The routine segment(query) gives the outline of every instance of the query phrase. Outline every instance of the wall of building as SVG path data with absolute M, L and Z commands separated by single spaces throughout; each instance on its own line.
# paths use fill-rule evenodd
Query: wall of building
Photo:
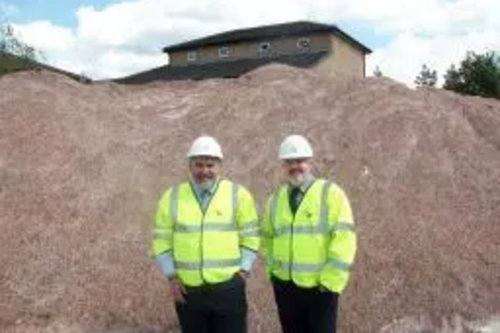
M 329 50 L 331 49 L 331 40 L 328 33 L 318 33 L 314 34 L 301 36 L 292 36 L 276 39 L 265 39 L 249 42 L 244 42 L 227 45 L 220 45 L 221 46 L 230 46 L 230 53 L 229 57 L 223 58 L 219 58 L 219 45 L 200 48 L 196 50 L 197 52 L 197 62 L 187 62 L 187 51 L 173 52 L 170 56 L 169 63 L 173 66 L 183 66 L 191 64 L 199 64 L 217 61 L 225 61 L 263 57 L 270 57 L 282 55 L 294 54 L 304 52 L 315 52 Z M 310 42 L 310 46 L 306 49 L 301 49 L 297 47 L 297 41 L 302 38 L 309 38 Z M 262 54 L 259 50 L 259 45 L 264 42 L 270 42 L 270 48 L 268 52 Z
M 332 52 L 331 56 L 322 61 L 317 67 L 331 75 L 342 77 L 365 77 L 365 56 L 363 52 L 337 36 L 331 35 L 330 39 L 332 47 Z

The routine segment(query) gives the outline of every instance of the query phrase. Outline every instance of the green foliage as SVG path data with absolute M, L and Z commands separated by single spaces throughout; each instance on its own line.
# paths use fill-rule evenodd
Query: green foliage
M 437 72 L 436 70 L 432 70 L 425 64 L 424 64 L 419 74 L 416 78 L 415 80 L 415 84 L 420 87 L 435 87 L 435 86 L 437 82 Z
M 444 89 L 455 91 L 461 94 L 495 98 L 500 99 L 500 57 L 497 53 L 493 52 L 482 54 L 477 54 L 473 52 L 468 52 L 465 59 L 461 61 L 460 66 L 451 65 L 444 77 L 445 81 L 444 85 Z
M 44 57 L 43 55 L 33 47 L 23 42 L 15 33 L 14 29 L 11 24 L 7 23 L 0 23 L 0 52 L 12 54 L 20 57 L 27 60 L 36 61 Z

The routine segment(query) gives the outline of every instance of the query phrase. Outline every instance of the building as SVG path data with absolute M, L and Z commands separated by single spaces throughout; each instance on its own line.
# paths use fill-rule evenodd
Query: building
M 364 77 L 366 69 L 366 55 L 372 53 L 370 49 L 334 25 L 305 21 L 295 22 L 255 27 L 230 31 L 169 46 L 163 48 L 163 52 L 169 55 L 169 64 L 161 67 L 129 76 L 115 81 L 125 83 L 139 83 L 157 80 L 199 79 L 219 77 L 230 78 L 237 77 L 263 65 L 271 63 L 281 63 L 303 68 L 319 66 L 333 75 L 341 77 Z

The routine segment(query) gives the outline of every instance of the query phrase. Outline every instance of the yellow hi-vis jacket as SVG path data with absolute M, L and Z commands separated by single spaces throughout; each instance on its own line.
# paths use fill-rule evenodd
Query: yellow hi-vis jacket
M 228 280 L 241 269 L 241 246 L 257 252 L 260 244 L 258 217 L 252 196 L 244 187 L 227 180 L 222 180 L 218 183 L 214 194 L 204 214 L 191 184 L 187 181 L 168 189 L 160 201 L 156 219 L 155 234 L 152 244 L 154 254 L 157 255 L 168 252 L 172 252 L 177 275 L 183 284 L 189 286 L 196 286 L 223 282 Z
M 263 250 L 266 261 L 266 271 L 269 276 L 273 275 L 281 280 L 292 281 L 298 286 L 306 288 L 322 286 L 333 292 L 342 293 L 348 282 L 350 275 L 350 269 L 355 257 L 357 242 L 351 208 L 345 192 L 337 185 L 324 180 L 316 179 L 308 189 L 294 216 L 289 205 L 289 185 L 284 185 L 268 200 L 265 211 L 263 230 Z

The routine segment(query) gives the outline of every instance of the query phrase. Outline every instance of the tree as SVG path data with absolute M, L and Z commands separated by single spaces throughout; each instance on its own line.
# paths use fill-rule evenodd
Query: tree
M 383 77 L 383 74 L 378 65 L 374 70 L 373 75 L 376 77 Z
M 489 97 L 500 99 L 500 56 L 494 52 L 490 52 L 483 54 L 477 54 L 473 52 L 468 52 L 465 59 L 462 60 L 458 68 L 452 64 L 444 76 L 445 82 L 443 88 L 457 92 L 461 94 Z
M 0 22 L 0 52 L 12 54 L 28 60 L 34 61 L 43 59 L 43 54 L 31 46 L 23 42 L 15 33 L 14 29 L 10 23 L 6 22 Z
M 420 87 L 435 87 L 435 86 L 437 82 L 437 72 L 436 70 L 432 70 L 425 64 L 424 64 L 421 69 L 420 74 L 416 77 L 415 82 L 416 85 Z

